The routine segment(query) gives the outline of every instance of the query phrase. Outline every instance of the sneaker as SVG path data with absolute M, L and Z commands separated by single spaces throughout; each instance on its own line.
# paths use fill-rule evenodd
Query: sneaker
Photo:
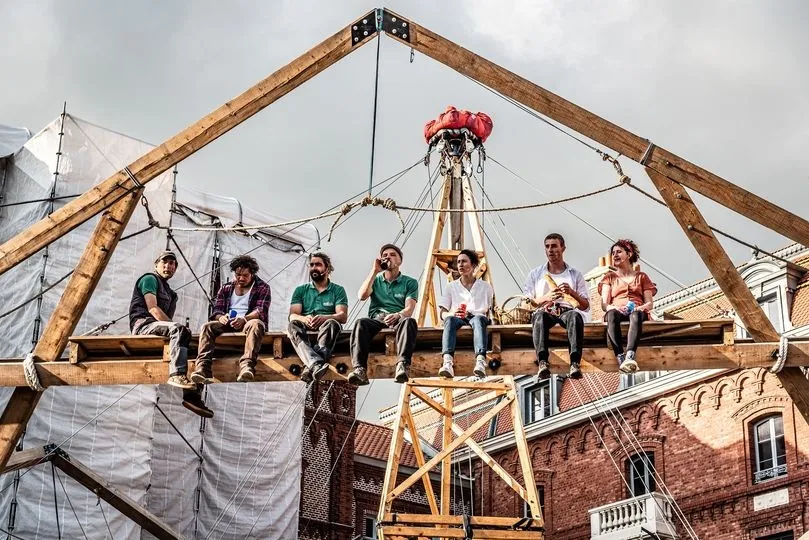
M 198 415 L 204 418 L 211 418 L 214 416 L 214 412 L 206 406 L 200 395 L 196 393 L 191 393 L 184 395 L 182 404 L 185 408 Z
M 580 362 L 571 362 L 569 372 L 569 377 L 572 379 L 582 379 L 582 373 L 580 367 Z
M 635 358 L 635 351 L 628 351 L 625 353 L 625 357 L 619 368 L 621 372 L 628 374 L 633 373 L 637 371 L 639 366 Z
M 168 378 L 167 383 L 172 386 L 184 389 L 195 389 L 197 385 L 188 380 L 187 375 L 178 374 L 180 375 L 173 375 Z
M 211 368 L 198 364 L 190 378 L 192 382 L 199 384 L 204 384 L 219 383 L 220 381 L 213 377 Z
M 396 364 L 395 375 L 395 382 L 402 384 L 408 382 L 409 378 L 409 366 L 401 361 Z
M 367 378 L 366 368 L 362 367 L 355 367 L 348 377 L 348 382 L 353 385 L 358 386 L 368 385 L 369 383 L 368 376 Z
M 473 370 L 473 374 L 481 379 L 486 377 L 486 366 L 487 368 L 486 357 L 483 355 L 477 355 L 476 357 L 475 366 Z
M 537 381 L 541 381 L 549 379 L 551 375 L 550 366 L 548 361 L 543 360 L 539 362 L 538 367 L 536 378 Z
M 311 374 L 314 380 L 319 380 L 323 378 L 329 370 L 329 365 L 326 361 L 322 361 L 314 364 L 311 368 Z
M 444 378 L 454 378 L 453 356 L 449 354 L 443 354 L 443 362 L 442 366 L 439 370 L 438 375 Z M 398 372 L 398 365 L 397 370 Z
M 236 381 L 241 382 L 251 382 L 254 380 L 255 374 L 254 368 L 247 366 L 242 366 Z

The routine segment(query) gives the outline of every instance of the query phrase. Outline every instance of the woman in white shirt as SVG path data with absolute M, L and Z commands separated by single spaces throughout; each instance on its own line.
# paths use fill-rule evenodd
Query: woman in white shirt
M 472 326 L 475 360 L 474 375 L 483 378 L 486 374 L 487 327 L 490 322 L 488 316 L 493 300 L 493 289 L 489 283 L 474 276 L 480 259 L 475 251 L 464 249 L 459 254 L 456 261 L 460 277 L 449 284 L 439 303 L 440 315 L 444 322 L 444 329 L 442 343 L 443 364 L 439 371 L 439 377 L 454 378 L 454 359 L 457 331 L 460 327 L 467 325 Z

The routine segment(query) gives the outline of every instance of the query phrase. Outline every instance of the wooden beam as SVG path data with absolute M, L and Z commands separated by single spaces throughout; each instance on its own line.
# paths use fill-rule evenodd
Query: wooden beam
M 647 173 L 697 252 L 705 264 L 753 339 L 758 342 L 771 342 L 779 340 L 780 336 L 766 315 L 699 211 L 685 188 L 657 171 L 647 167 Z M 809 382 L 798 368 L 785 368 L 777 377 L 805 420 L 809 423 Z
M 68 340 L 75 329 L 131 217 L 141 198 L 142 190 L 138 190 L 122 198 L 103 214 L 88 242 L 66 286 L 58 304 L 48 319 L 46 326 L 34 350 L 35 361 L 54 361 L 59 360 L 67 345 Z
M 22 386 L 15 384 L 15 388 L 0 418 L 0 470 L 5 468 L 17 444 L 18 440 L 39 400 L 41 393 L 30 389 L 24 381 L 24 376 Z M 22 365 L 18 364 L 17 369 L 22 376 L 23 370 Z
M 423 277 L 420 286 L 420 292 L 418 305 L 417 322 L 419 327 L 423 327 L 425 321 L 427 310 L 430 304 L 431 295 L 430 291 L 434 290 L 433 277 L 436 264 L 435 252 L 440 246 L 446 216 L 446 212 L 437 212 L 434 217 L 431 238 L 423 271 Z M 438 208 L 447 208 L 451 190 L 451 178 L 446 174 L 442 188 L 442 194 Z M 433 325 L 437 324 L 437 321 L 433 321 Z
M 425 465 L 424 455 L 422 450 L 418 431 L 409 408 L 399 411 L 411 436 L 411 443 L 416 460 L 417 466 L 421 467 Z M 431 513 L 435 515 L 439 514 L 439 510 L 429 473 L 422 476 L 423 485 L 430 509 Z
M 737 341 L 734 345 L 641 346 L 636 353 L 642 370 L 740 369 L 772 366 L 778 347 L 778 342 L 757 343 Z M 165 365 L 159 355 L 153 356 L 97 360 L 87 359 L 76 364 L 65 362 L 46 362 L 36 364 L 40 380 L 44 386 L 72 385 L 77 386 L 134 384 L 164 384 L 166 379 Z M 302 365 L 297 357 L 275 360 L 268 356 L 257 359 L 255 382 L 294 381 L 300 380 L 289 372 L 290 367 Z M 536 371 L 534 350 L 529 348 L 506 349 L 501 353 L 502 365 L 498 370 L 499 375 L 533 375 Z M 584 349 L 581 368 L 585 373 L 618 372 L 614 355 L 608 348 Z M 13 387 L 25 385 L 21 359 L 0 361 L 0 386 Z M 239 354 L 218 355 L 214 363 L 215 375 L 223 382 L 235 382 L 239 371 Z M 419 377 L 431 377 L 441 365 L 441 358 L 433 353 L 416 353 L 409 371 Z M 809 366 L 809 339 L 790 340 L 785 368 Z M 377 354 L 369 360 L 369 377 L 375 379 L 391 379 L 394 375 L 396 359 Z M 552 373 L 567 373 L 569 358 L 566 349 L 551 349 L 550 360 Z M 473 351 L 457 351 L 455 357 L 456 371 L 471 373 L 474 362 Z M 329 370 L 323 380 L 346 380 L 345 376 Z M 349 362 L 348 356 L 336 356 L 331 359 L 332 365 Z
M 454 439 L 449 445 L 444 447 L 428 462 L 413 473 L 393 490 L 387 493 L 383 492 L 383 500 L 391 501 L 403 493 L 419 479 L 423 475 L 427 473 L 441 462 L 459 446 L 465 442 L 470 436 L 493 418 L 505 407 L 511 403 L 512 398 L 507 397 L 502 401 L 495 405 L 473 424 L 467 430 L 464 434 Z
M 649 141 L 624 129 L 492 62 L 409 20 L 409 43 L 388 32 L 389 36 L 464 75 L 518 102 L 635 161 L 640 163 L 649 148 Z M 803 245 L 809 245 L 809 221 L 789 212 L 766 200 L 662 148 L 653 147 L 644 163 L 705 196 Z
M 137 190 L 115 203 L 111 209 L 103 214 L 90 238 L 62 295 L 33 351 L 35 361 L 54 361 L 60 359 L 70 336 L 74 330 L 130 218 L 140 199 L 141 190 Z M 14 392 L 0 419 L 0 469 L 7 463 L 42 394 L 27 388 L 27 382 L 23 382 Z M 79 359 L 78 355 L 70 361 Z
M 523 434 L 523 436 L 515 436 L 519 459 L 523 477 L 523 484 L 527 492 L 525 499 L 528 504 L 531 511 L 531 516 L 539 521 L 540 525 L 544 525 L 544 518 L 539 503 L 539 497 L 534 478 L 531 458 L 524 434 L 522 419 L 522 415 L 516 395 L 515 387 L 512 378 L 511 382 L 512 388 L 507 395 L 513 396 L 513 400 L 510 408 L 514 432 Z
M 183 536 L 164 523 L 157 517 L 125 494 L 112 487 L 93 471 L 73 458 L 68 459 L 62 453 L 58 452 L 52 455 L 53 463 L 65 473 L 115 508 L 142 528 L 161 540 L 183 539 Z
M 424 392 L 415 386 L 411 386 L 411 391 L 413 395 L 418 397 L 422 402 L 443 416 L 446 416 L 448 413 L 445 407 L 434 400 L 428 395 Z
M 395 519 L 396 523 L 412 525 L 462 525 L 464 517 L 459 515 L 435 515 L 423 514 L 395 513 Z M 496 527 L 511 528 L 519 522 L 523 518 L 484 516 L 473 515 L 469 517 L 469 523 L 474 526 L 481 527 Z
M 385 526 L 384 531 L 385 539 L 393 538 L 420 539 L 430 540 L 434 538 L 457 538 L 464 539 L 468 538 L 463 528 L 431 527 L 425 525 L 423 526 Z M 544 538 L 544 533 L 540 531 L 502 530 L 488 530 L 475 528 L 474 533 L 474 539 L 521 540 L 535 540 Z
M 442 515 L 450 514 L 451 504 L 452 472 L 452 453 L 447 453 L 441 462 L 441 480 L 440 511 Z M 442 449 L 450 447 L 452 443 L 452 413 L 443 415 Z M 453 387 L 444 387 L 442 390 L 443 402 L 444 408 L 448 411 L 452 411 L 453 401 Z
M 381 493 L 378 515 L 377 520 L 382 521 L 385 515 L 391 512 L 394 497 L 390 496 L 396 485 L 397 480 L 399 463 L 404 439 L 404 430 L 405 424 L 402 413 L 409 410 L 410 391 L 411 387 L 410 384 L 404 384 L 402 388 L 399 401 L 399 408 L 400 414 L 397 415 L 392 426 L 392 436 L 387 465 Z
M 17 451 L 12 454 L 7 463 L 0 474 L 4 474 L 25 468 L 29 468 L 45 462 L 50 461 L 53 455 L 51 454 L 45 455 L 44 447 L 40 446 L 30 449 L 21 451 Z
M 374 32 L 353 44 L 350 24 L 255 85 L 131 163 L 128 168 L 139 183 L 145 184 L 268 106 L 341 59 L 374 37 Z M 12 238 L 0 246 L 0 275 L 111 205 L 127 193 L 135 185 L 122 169 L 84 194 Z

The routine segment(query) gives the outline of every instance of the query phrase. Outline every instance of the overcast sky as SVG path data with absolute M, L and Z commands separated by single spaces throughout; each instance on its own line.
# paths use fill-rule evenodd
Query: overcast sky
M 552 2 L 541 0 L 479 0 L 463 3 L 390 1 L 387 7 L 623 127 L 804 217 L 809 199 L 806 149 L 809 136 L 808 4 L 804 2 Z M 162 142 L 376 6 L 358 1 L 173 2 L 33 1 L 0 3 L 0 123 L 39 130 L 58 115 L 65 100 L 72 115 L 155 144 Z M 315 214 L 367 188 L 370 158 L 375 49 L 373 41 L 179 165 L 179 182 L 197 189 L 238 197 L 247 204 L 290 219 Z M 491 114 L 495 130 L 486 145 L 489 155 L 527 179 L 529 186 L 489 160 L 485 175 L 486 190 L 496 206 L 534 202 L 586 192 L 616 182 L 615 173 L 592 150 L 554 130 L 449 69 L 417 53 L 411 64 L 409 49 L 385 37 L 381 45 L 375 179 L 383 179 L 415 162 L 425 152 L 422 125 L 450 104 Z M 581 221 L 556 207 L 485 217 L 486 229 L 520 284 L 528 267 L 542 263 L 541 239 L 553 229 L 567 236 L 567 261 L 586 272 L 611 244 L 604 236 L 634 238 L 648 259 L 683 285 L 706 277 L 707 272 L 670 213 L 635 192 L 624 188 L 567 206 Z M 383 209 L 367 209 L 346 222 L 323 247 L 335 258 L 335 279 L 353 294 L 366 274 L 377 246 L 396 237 L 398 220 Z M 785 246 L 790 241 L 699 197 L 700 208 L 711 224 L 770 250 Z M 432 215 L 425 217 L 405 245 L 404 272 L 417 277 L 422 269 Z M 420 165 L 384 194 L 411 206 L 427 183 L 427 171 Z M 394 384 L 377 382 L 359 415 L 374 420 L 378 409 L 396 399 Z M 498 297 L 502 300 L 519 290 L 504 266 L 491 252 Z M 626 172 L 643 188 L 655 190 L 638 165 L 622 160 Z M 750 258 L 750 249 L 722 241 L 737 264 Z M 664 293 L 679 288 L 673 281 L 645 266 Z M 325 239 L 330 222 L 316 223 Z M 502 216 L 517 250 L 498 221 Z

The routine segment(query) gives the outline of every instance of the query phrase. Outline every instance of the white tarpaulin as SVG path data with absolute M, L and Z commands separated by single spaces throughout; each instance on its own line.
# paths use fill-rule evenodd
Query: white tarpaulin
M 24 438 L 24 449 L 68 440 L 62 448 L 188 538 L 220 538 L 249 535 L 259 538 L 293 538 L 297 536 L 303 383 L 217 385 L 206 392 L 207 402 L 217 416 L 204 422 L 181 406 L 181 391 L 165 386 L 62 388 L 47 390 L 34 414 Z M 66 115 L 57 175 L 60 119 L 53 122 L 5 160 L 4 202 L 56 199 L 0 209 L 0 243 L 116 172 L 150 149 L 150 145 Z M 283 330 L 292 289 L 307 279 L 306 252 L 318 243 L 317 229 L 307 225 L 247 234 L 228 232 L 175 232 L 169 248 L 181 254 L 178 271 L 170 282 L 180 296 L 175 319 L 198 328 L 207 318 L 213 275 L 224 283 L 231 275 L 226 263 L 235 255 L 248 253 L 258 260 L 260 276 L 272 286 L 270 329 Z M 11 473 L 0 479 L 0 527 L 6 528 L 13 519 L 14 534 L 27 538 L 57 538 L 57 509 L 62 538 L 81 538 L 83 529 L 89 536 L 133 539 L 151 536 L 67 476 L 40 464 L 15 481 Z M 96 223 L 96 217 L 0 277 L 3 313 L 55 284 L 53 288 L 5 318 L 0 326 L 0 357 L 20 357 L 29 352 L 64 290 L 67 280 L 59 281 L 74 267 Z M 152 269 L 154 257 L 168 245 L 167 231 L 149 227 L 147 211 L 139 204 L 75 332 L 81 334 L 112 322 L 104 334 L 128 334 L 128 307 L 136 277 Z M 277 216 L 246 208 L 236 199 L 197 192 L 182 186 L 182 174 L 174 194 L 171 171 L 148 183 L 145 192 L 152 215 L 160 224 L 181 227 L 247 225 L 285 221 Z M 185 442 L 161 413 L 161 409 L 185 438 Z

